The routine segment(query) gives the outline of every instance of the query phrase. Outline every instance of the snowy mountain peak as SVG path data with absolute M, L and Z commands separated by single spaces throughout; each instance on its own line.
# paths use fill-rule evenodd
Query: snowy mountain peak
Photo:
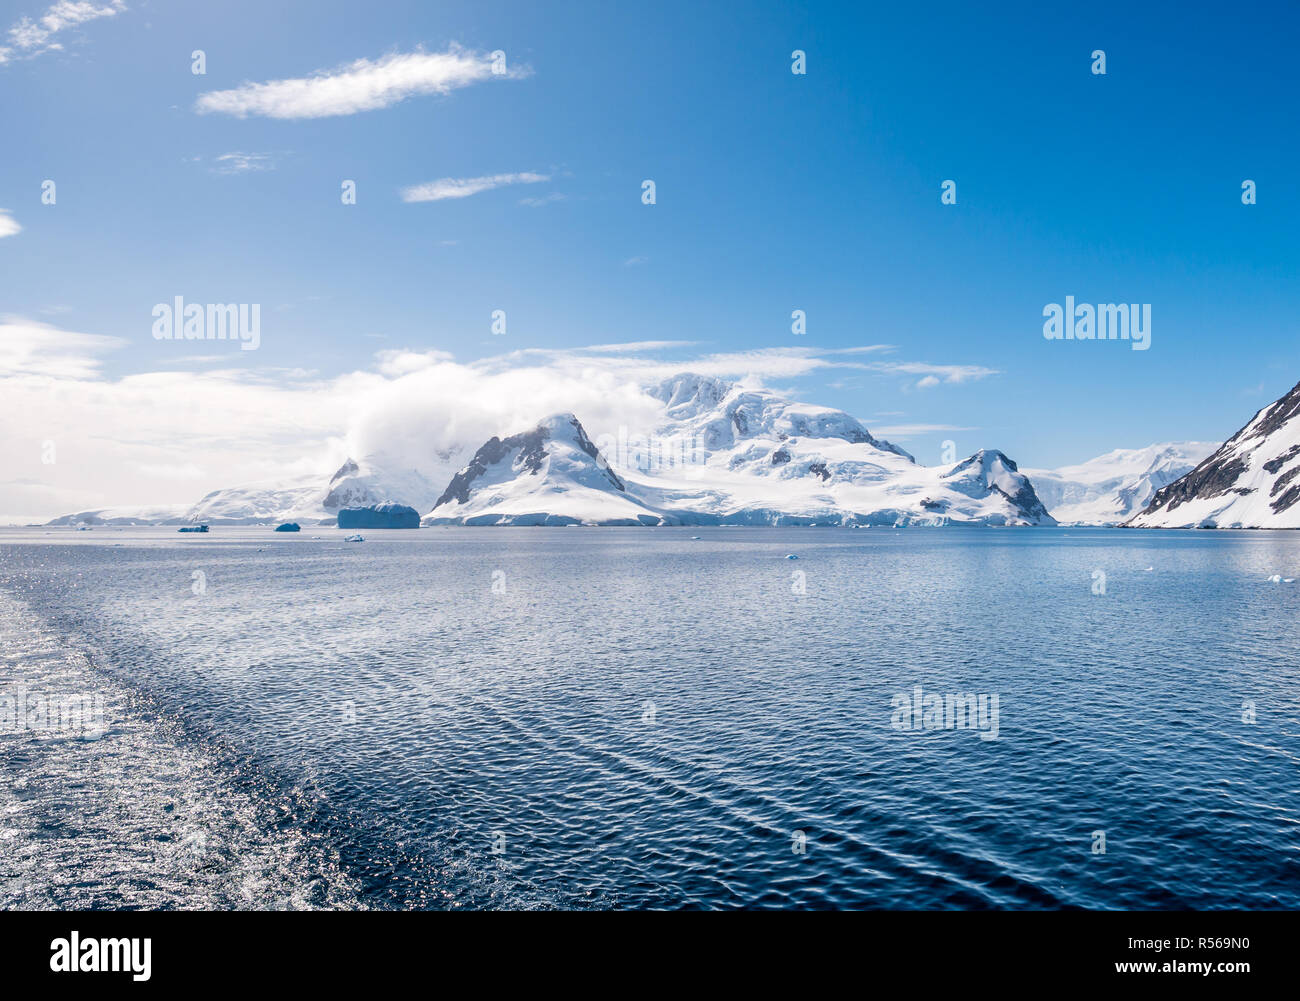
M 1016 463 L 997 449 L 981 449 L 942 475 L 942 479 L 949 481 L 952 487 L 959 492 L 975 498 L 996 494 L 1006 499 L 1027 522 L 1037 524 L 1055 524 L 1054 520 L 1040 500 L 1028 478 L 1020 473 Z
M 424 520 L 425 524 L 652 524 L 662 523 L 663 517 L 627 495 L 626 486 L 588 437 L 578 418 L 569 412 L 546 417 L 533 428 L 502 439 L 494 436 L 479 448 L 470 463 L 455 475 Z
M 382 455 L 367 455 L 360 463 L 350 458 L 339 469 L 330 480 L 320 505 L 328 515 L 336 515 L 340 510 L 375 507 L 385 504 L 399 504 L 413 507 L 420 511 L 427 510 L 437 495 L 437 489 L 431 481 L 416 469 L 402 469 L 399 464 Z
M 350 476 L 356 475 L 359 471 L 359 467 L 353 459 L 349 457 L 339 469 L 334 474 L 329 481 L 331 487 L 340 481 Z
M 866 444 L 914 461 L 911 455 L 891 443 L 876 439 L 858 419 L 843 411 L 787 399 L 769 390 L 748 388 L 711 377 L 685 373 L 665 380 L 651 390 L 651 395 L 665 402 L 667 422 L 658 430 L 666 436 L 691 438 L 710 451 L 726 451 L 756 440 L 783 442 L 790 439 L 837 439 L 856 444 Z
M 1120 524 L 1140 511 L 1151 501 L 1157 490 L 1179 479 L 1215 450 L 1216 444 L 1203 442 L 1171 442 L 1154 444 L 1138 449 L 1116 449 L 1082 463 L 1052 470 L 1028 469 L 1024 471 L 1031 479 L 1040 498 L 1055 518 L 1063 524 L 1111 526 Z
M 1148 505 L 1125 524 L 1136 527 L 1300 528 L 1300 414 L 1300 383 L 1285 395 L 1260 411 L 1239 431 L 1191 471 L 1156 492 Z
M 999 450 L 993 449 L 980 449 L 965 460 L 958 463 L 946 476 L 951 476 L 977 466 L 986 476 L 996 476 L 1007 472 L 1018 473 L 1017 464 Z
M 733 388 L 732 384 L 716 378 L 689 373 L 683 373 L 665 379 L 649 391 L 651 396 L 666 403 L 668 416 L 675 420 L 683 420 L 716 408 Z

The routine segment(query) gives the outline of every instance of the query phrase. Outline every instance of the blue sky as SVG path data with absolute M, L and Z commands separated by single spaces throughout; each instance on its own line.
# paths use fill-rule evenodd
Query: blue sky
M 890 428 L 921 461 L 938 462 L 941 441 L 1000 448 L 1025 466 L 1050 467 L 1164 440 L 1221 440 L 1300 378 L 1298 266 L 1296 6 L 1289 4 L 1159 7 L 1091 3 L 1070 14 L 1041 5 L 762 3 L 301 3 L 21 0 L 0 5 L 0 85 L 4 90 L 0 179 L 0 237 L 0 308 L 12 337 L 86 335 L 52 348 L 71 368 L 42 371 L 41 342 L 0 354 L 0 372 L 75 409 L 92 395 L 116 402 L 124 435 L 157 436 L 148 386 L 163 400 L 189 398 L 186 380 L 215 379 L 276 409 L 274 390 L 376 370 L 376 352 L 447 352 L 459 364 L 520 365 L 590 345 L 676 341 L 635 357 L 694 368 L 701 359 L 859 416 L 874 430 Z M 457 46 L 472 81 L 363 110 L 348 108 L 347 64 L 445 53 Z M 261 348 L 153 340 L 151 308 L 180 295 L 190 302 L 262 303 Z M 1042 307 L 1070 295 L 1080 302 L 1152 303 L 1152 346 L 1044 340 Z M 290 93 L 269 117 L 243 86 L 310 77 L 342 74 L 340 113 L 308 118 Z M 403 201 L 403 190 L 435 180 L 538 176 L 455 199 Z M 15 393 L 0 410 L 7 437 L 44 441 L 48 434 Z M 318 448 L 330 433 L 307 420 L 302 440 L 276 428 L 277 463 Z M 244 470 L 196 459 L 188 492 Z M 507 75 L 481 75 L 492 51 L 505 51 Z M 807 311 L 808 335 L 791 334 L 791 310 Z M 807 52 L 807 75 L 791 74 L 791 50 Z M 1241 204 L 1242 180 L 1257 182 L 1258 205 Z M 356 180 L 357 205 L 340 203 L 342 180 Z M 957 182 L 957 205 L 940 204 L 943 180 Z M 489 332 L 494 309 L 508 315 L 506 336 Z M 641 204 L 641 182 L 655 180 L 657 204 Z M 43 180 L 57 182 L 57 204 L 41 204 Z M 1106 51 L 1106 75 L 1091 73 L 1093 49 Z M 191 73 L 193 50 L 204 50 L 206 74 Z M 206 427 L 190 454 L 215 439 Z

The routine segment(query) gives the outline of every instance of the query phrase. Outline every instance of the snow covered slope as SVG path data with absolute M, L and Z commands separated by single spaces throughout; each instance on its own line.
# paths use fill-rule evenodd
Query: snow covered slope
M 645 525 L 661 524 L 664 519 L 629 496 L 624 482 L 610 469 L 573 413 L 550 416 L 531 429 L 502 439 L 494 436 L 479 448 L 470 464 L 455 475 L 422 524 L 509 525 L 564 525 L 568 524 Z
M 1149 505 L 1125 524 L 1134 527 L 1177 528 L 1300 528 L 1300 422 L 1300 383 L 1283 397 L 1257 412 L 1250 422 L 1190 472 L 1157 492 Z
M 329 518 L 320 503 L 322 494 L 319 477 L 307 476 L 296 478 L 288 483 L 263 482 L 213 491 L 187 510 L 183 520 L 190 524 L 241 525 L 290 521 L 313 524 Z
M 855 444 L 866 444 L 912 461 L 913 457 L 895 445 L 875 438 L 859 420 L 840 410 L 788 400 L 770 391 L 749 389 L 715 378 L 686 373 L 666 379 L 650 390 L 650 395 L 664 403 L 666 420 L 658 430 L 661 436 L 688 435 L 699 439 L 705 448 L 714 451 L 732 449 L 749 440 L 770 439 L 784 440 L 792 438 L 836 439 Z
M 381 455 L 373 455 L 358 463 L 349 458 L 331 479 L 320 505 L 334 518 L 340 509 L 372 507 L 392 503 L 413 507 L 416 511 L 427 511 L 435 503 L 439 493 L 439 485 L 416 469 L 402 468 Z M 451 469 L 442 469 L 444 482 Z
M 1066 525 L 1118 525 L 1144 508 L 1158 490 L 1187 473 L 1215 449 L 1215 443 L 1193 442 L 1177 442 L 1152 445 L 1141 449 L 1118 449 L 1077 465 L 1050 470 L 1025 469 L 1039 498 L 1057 521 Z
M 921 467 L 903 449 L 874 437 L 857 419 L 842 411 L 790 401 L 768 391 L 752 390 L 706 377 L 685 374 L 663 382 L 651 392 L 666 403 L 666 419 L 651 439 L 664 444 L 628 458 L 623 449 L 613 449 L 617 468 L 629 487 L 649 507 L 682 522 L 696 524 L 923 524 L 978 523 L 997 525 L 1055 524 L 1013 462 L 996 450 L 981 451 L 956 465 Z M 685 461 L 667 463 L 657 460 L 663 452 Z
M 192 506 L 172 506 L 153 508 L 109 508 L 63 516 L 51 521 L 49 525 L 179 525 L 204 523 L 214 525 L 251 525 L 292 521 L 304 524 L 332 523 L 341 508 L 366 508 L 391 503 L 408 505 L 419 511 L 428 510 L 438 496 L 438 489 L 417 470 L 386 469 L 383 458 L 375 456 L 358 463 L 349 458 L 327 483 L 318 475 L 299 476 L 289 481 L 265 481 L 212 491 Z
M 59 517 L 47 523 L 50 526 L 128 526 L 185 524 L 186 504 L 154 507 L 114 507 L 84 511 Z

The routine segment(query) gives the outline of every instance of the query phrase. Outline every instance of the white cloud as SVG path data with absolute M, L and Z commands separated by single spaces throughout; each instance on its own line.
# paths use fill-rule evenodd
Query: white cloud
M 539 183 L 549 181 L 550 176 L 525 172 L 469 178 L 446 178 L 405 188 L 401 193 L 402 201 L 409 203 L 435 201 L 468 197 L 478 193 L 509 185 Z
M 382 374 L 393 377 L 398 377 L 442 363 L 453 362 L 455 357 L 447 352 L 432 350 L 417 352 L 406 350 L 386 350 L 376 353 L 377 368 Z
M 11 236 L 21 232 L 22 228 L 20 224 L 9 215 L 9 210 L 5 209 L 0 209 L 0 238 Z
M 125 341 L 119 338 L 66 331 L 43 323 L 14 316 L 0 317 L 0 379 L 15 375 L 32 375 L 64 379 L 86 379 L 96 375 L 100 367 L 99 355 L 125 345 Z
M 915 424 L 879 425 L 871 424 L 871 430 L 874 435 L 893 441 L 902 441 L 921 435 L 956 432 L 972 432 L 980 429 L 975 427 L 949 425 L 945 424 L 930 424 L 918 423 Z
M 939 365 L 917 362 L 875 362 L 852 366 L 885 374 L 921 375 L 923 377 L 915 383 L 915 388 L 930 388 L 944 383 L 959 384 L 1000 374 L 999 370 L 977 365 Z
M 652 351 L 674 348 L 695 346 L 698 342 L 683 340 L 657 340 L 653 341 L 645 341 L 614 343 L 594 345 L 574 350 L 596 353 L 634 353 Z
M 282 119 L 301 119 L 348 115 L 387 107 L 413 96 L 448 93 L 494 77 L 491 54 L 471 51 L 454 44 L 442 53 L 395 53 L 374 61 L 362 59 L 331 69 L 319 71 L 308 77 L 249 83 L 233 89 L 201 93 L 194 108 L 200 113 L 221 113 L 243 118 L 251 115 Z M 528 75 L 526 67 L 499 75 L 504 79 Z
M 559 192 L 551 192 L 546 195 L 539 197 L 527 197 L 519 200 L 519 204 L 530 207 L 541 207 L 546 205 L 565 200 L 566 196 Z
M 624 350 L 598 360 L 603 368 L 621 371 L 629 377 L 645 382 L 656 381 L 686 370 L 699 374 L 730 379 L 790 379 L 829 369 L 855 369 L 891 374 L 895 371 L 904 371 L 919 363 L 868 363 L 842 360 L 839 355 L 891 350 L 889 345 L 869 345 L 858 349 L 822 350 L 810 347 L 777 347 L 708 354 L 686 361 L 670 361 L 630 356 L 640 352 Z M 491 367 L 509 367 L 527 360 L 563 368 L 595 363 L 584 354 L 588 349 L 525 349 L 479 363 Z M 643 342 L 651 346 L 639 351 L 652 350 L 664 346 L 664 342 Z
M 0 47 L 0 64 L 10 61 L 15 55 L 32 57 L 45 52 L 62 50 L 62 44 L 52 40 L 55 35 L 67 29 L 95 19 L 113 16 L 125 10 L 124 0 L 109 0 L 105 3 L 97 3 L 92 0 L 59 0 L 35 20 L 28 16 L 22 17 L 7 30 L 9 45 Z
M 217 173 L 226 174 L 234 174 L 260 171 L 275 170 L 275 165 L 270 153 L 253 153 L 231 152 L 217 156 L 212 170 Z

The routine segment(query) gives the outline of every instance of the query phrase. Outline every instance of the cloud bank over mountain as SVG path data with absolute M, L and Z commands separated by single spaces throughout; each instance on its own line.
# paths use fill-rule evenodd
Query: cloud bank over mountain
M 982 380 L 995 373 L 986 367 L 901 360 L 887 344 L 826 351 L 806 347 L 698 354 L 687 363 L 662 358 L 690 347 L 688 342 L 605 343 L 587 348 L 515 350 L 463 363 L 444 351 L 399 349 L 379 352 L 370 368 L 329 376 L 306 368 L 238 367 L 228 355 L 178 355 L 155 370 L 110 376 L 115 355 L 128 344 L 124 339 L 68 329 L 11 315 L 0 322 L 0 469 L 0 522 L 41 521 L 72 511 L 119 505 L 192 504 L 196 495 L 237 484 L 303 475 L 329 475 L 349 457 L 381 452 L 400 467 L 422 467 L 440 452 L 467 442 L 474 448 L 493 435 L 524 429 L 548 413 L 575 412 L 593 437 L 652 426 L 663 406 L 645 388 L 685 369 L 762 388 L 840 369 L 896 379 L 911 379 L 923 368 L 952 381 Z

